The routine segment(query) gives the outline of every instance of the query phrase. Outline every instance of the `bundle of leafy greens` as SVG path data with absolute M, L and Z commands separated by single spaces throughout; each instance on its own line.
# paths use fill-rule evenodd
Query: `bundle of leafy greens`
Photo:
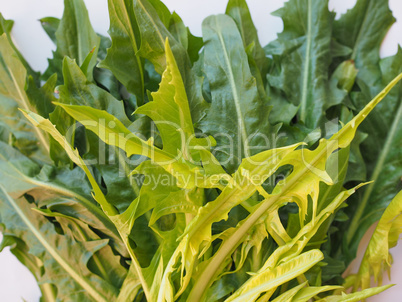
M 241 301 L 358 301 L 381 292 L 390 286 L 380 286 L 383 271 L 389 269 L 392 259 L 388 249 L 396 245 L 402 226 L 401 168 L 402 116 L 402 49 L 393 57 L 379 59 L 380 43 L 394 20 L 385 0 L 361 0 L 337 21 L 328 8 L 328 0 L 290 0 L 274 14 L 283 19 L 284 29 L 275 41 L 262 48 L 245 0 L 229 0 L 225 14 L 210 16 L 203 21 L 203 38 L 193 36 L 176 13 L 171 13 L 160 0 L 109 0 L 110 38 L 96 34 L 91 26 L 83 0 L 66 0 L 62 19 L 48 17 L 41 20 L 44 29 L 57 46 L 45 74 L 35 73 L 14 45 L 10 35 L 13 22 L 0 17 L 0 227 L 3 237 L 0 250 L 7 246 L 36 278 L 42 292 L 42 301 Z M 368 227 L 379 220 L 357 274 L 343 276 L 346 267 L 355 257 L 358 244 Z

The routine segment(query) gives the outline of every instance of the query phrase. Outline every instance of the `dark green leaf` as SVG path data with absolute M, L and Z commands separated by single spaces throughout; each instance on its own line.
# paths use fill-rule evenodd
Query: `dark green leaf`
M 350 58 L 355 61 L 356 66 L 359 71 L 358 78 L 363 79 L 370 86 L 377 83 L 380 79 L 380 68 L 378 64 L 379 58 L 379 52 L 380 46 L 388 30 L 395 20 L 388 6 L 388 0 L 358 0 L 355 6 L 334 23 L 334 36 L 337 41 L 343 45 L 349 47 L 352 51 Z
M 330 13 L 328 9 L 328 0 L 311 0 L 305 1 L 293 0 L 285 3 L 284 7 L 275 12 L 274 15 L 281 17 L 284 23 L 284 29 L 282 33 L 278 34 L 278 39 L 270 43 L 266 48 L 267 52 L 278 57 L 280 69 L 276 75 L 269 75 L 268 80 L 271 86 L 282 90 L 290 102 L 299 108 L 298 117 L 308 128 L 315 129 L 322 118 L 324 108 L 327 102 L 328 80 L 328 73 L 330 61 L 330 53 L 332 24 L 334 17 L 334 13 Z
M 258 38 L 257 31 L 253 23 L 247 4 L 245 0 L 230 0 L 226 8 L 226 13 L 234 19 L 238 28 L 240 33 L 243 40 L 244 47 L 247 48 L 252 45 L 252 56 L 259 71 L 262 81 L 263 86 L 265 86 L 266 79 L 265 76 L 268 70 L 268 60 L 265 54 L 264 50 L 261 46 Z M 256 77 L 256 76 L 253 72 L 253 76 Z
M 165 41 L 168 39 L 171 49 L 177 61 L 177 64 L 185 84 L 187 96 L 189 102 L 191 114 L 194 123 L 196 123 L 204 116 L 207 105 L 202 96 L 202 79 L 198 78 L 191 69 L 191 64 L 190 59 L 186 50 L 172 35 L 161 20 L 155 8 L 146 0 L 134 0 L 134 10 L 138 24 L 141 24 L 140 30 L 141 34 L 141 46 L 137 54 L 138 55 L 148 60 L 153 64 L 156 71 L 160 74 L 165 70 L 166 64 Z
M 93 69 L 96 64 L 98 48 L 100 43 L 100 39 L 94 31 L 90 23 L 88 13 L 83 0 L 65 0 L 63 16 L 55 34 L 57 43 L 56 42 L 57 47 L 53 59 L 49 60 L 49 66 L 44 75 L 45 79 L 49 77 L 54 73 L 57 73 L 58 77 L 58 83 L 62 83 L 63 79 L 62 68 L 62 62 L 65 56 L 77 60 L 77 64 L 81 66 L 84 62 L 89 53 L 94 52 L 93 56 L 89 64 L 88 70 L 86 76 L 90 82 L 93 78 Z
M 109 69 L 126 88 L 130 92 L 136 96 L 138 104 L 142 104 L 144 96 L 144 63 L 137 54 L 141 43 L 141 37 L 139 31 L 137 20 L 134 13 L 133 6 L 133 1 L 125 0 L 113 1 L 115 0 L 108 0 L 110 23 L 109 33 L 112 40 L 112 46 L 108 49 L 106 58 L 98 66 Z
M 37 110 L 38 114 L 42 115 L 43 117 L 48 118 L 50 113 L 54 111 L 55 107 L 52 102 L 57 100 L 54 94 L 55 89 L 57 80 L 57 75 L 55 74 L 48 79 L 48 80 L 42 87 L 38 88 L 35 83 L 32 77 L 28 77 L 28 85 L 26 93 L 32 105 L 33 103 Z
M 212 104 L 207 115 L 199 124 L 199 128 L 216 138 L 218 147 L 214 151 L 219 161 L 232 173 L 240 163 L 242 158 L 251 156 L 259 150 L 265 150 L 271 147 L 272 137 L 268 117 L 269 109 L 267 104 L 259 97 L 255 78 L 251 75 L 246 54 L 241 37 L 235 23 L 230 17 L 222 15 L 208 17 L 203 24 L 203 34 L 205 47 L 204 54 L 204 69 L 211 88 Z

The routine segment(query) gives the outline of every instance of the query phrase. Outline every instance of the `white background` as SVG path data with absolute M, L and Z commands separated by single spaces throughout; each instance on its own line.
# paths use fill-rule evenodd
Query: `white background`
M 43 17 L 50 16 L 61 17 L 63 10 L 63 0 L 0 0 L 0 11 L 6 19 L 16 20 L 13 31 L 13 37 L 17 46 L 34 69 L 44 71 L 47 66 L 47 58 L 50 58 L 55 47 L 42 29 L 38 20 Z M 40 292 L 33 277 L 7 249 L 0 254 L 0 301 L 12 302 L 23 301 L 22 298 L 29 302 L 39 302 Z M 171 11 L 175 10 L 182 18 L 185 24 L 190 27 L 193 34 L 201 36 L 201 24 L 203 19 L 210 14 L 224 13 L 227 0 L 162 0 Z M 276 33 L 281 32 L 283 28 L 281 19 L 270 15 L 270 13 L 283 6 L 284 0 L 247 0 L 255 25 L 259 31 L 260 41 L 263 46 L 277 37 Z M 396 54 L 398 44 L 402 44 L 402 0 L 390 0 L 390 7 L 397 21 L 392 27 L 384 42 L 380 53 L 382 57 Z M 368 301 L 401 301 L 402 285 L 402 245 L 399 245 L 391 251 L 394 257 L 394 264 L 391 273 L 392 282 L 400 284 L 375 297 L 368 299 Z M 106 35 L 109 25 L 106 0 L 85 0 L 92 24 L 96 32 Z M 356 0 L 330 0 L 330 8 L 337 12 L 337 17 L 355 4 Z M 363 251 L 374 228 L 372 227 L 361 243 L 359 257 L 361 259 Z M 354 272 L 360 263 L 356 260 L 348 270 Z M 389 277 L 385 276 L 383 280 L 387 281 Z

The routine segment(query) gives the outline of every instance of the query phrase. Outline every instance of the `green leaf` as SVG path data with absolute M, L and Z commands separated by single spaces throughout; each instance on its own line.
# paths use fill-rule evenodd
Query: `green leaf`
M 117 100 L 106 91 L 94 84 L 88 81 L 85 75 L 73 59 L 66 57 L 63 61 L 63 69 L 64 85 L 57 87 L 60 96 L 59 101 L 63 103 L 78 105 L 85 105 L 100 109 L 108 110 L 109 112 L 114 114 L 127 126 L 131 124 L 125 113 L 123 102 Z M 50 119 L 56 126 L 59 131 L 69 139 L 74 140 L 76 133 L 76 126 L 74 120 L 60 108 L 56 108 L 50 115 Z M 56 165 L 60 162 L 63 163 L 68 163 L 69 161 L 65 152 L 54 140 L 51 140 L 50 154 Z M 85 150 L 86 142 L 80 146 Z
M 90 82 L 93 78 L 93 69 L 96 64 L 98 48 L 100 43 L 100 39 L 94 31 L 90 23 L 88 13 L 83 0 L 75 0 L 69 1 L 65 0 L 63 16 L 55 34 L 57 43 L 57 47 L 53 59 L 49 60 L 49 66 L 44 75 L 46 78 L 50 77 L 53 73 L 57 73 L 58 77 L 58 83 L 63 83 L 62 62 L 65 56 L 77 60 L 77 64 L 82 66 L 89 53 L 94 52 L 87 71 L 86 76 Z
M 124 124 L 128 127 L 131 123 L 127 117 L 124 109 L 123 102 L 117 100 L 111 95 L 104 90 L 89 82 L 75 61 L 69 58 L 65 58 L 63 61 L 63 72 L 64 84 L 58 87 L 58 89 L 60 96 L 59 102 L 75 105 L 89 106 L 98 109 L 105 110 L 116 117 Z
M 362 79 L 370 86 L 377 83 L 379 77 L 380 69 L 378 64 L 379 58 L 379 50 L 384 37 L 395 20 L 388 6 L 388 0 L 358 0 L 355 6 L 344 14 L 341 18 L 334 23 L 334 37 L 340 43 L 347 46 L 353 50 L 350 57 L 354 61 L 356 66 L 359 71 L 358 78 Z
M 258 92 L 260 97 L 264 102 L 268 102 L 269 100 L 265 90 L 266 82 L 266 74 L 267 74 L 270 62 L 266 56 L 264 50 L 261 46 L 258 38 L 257 31 L 253 23 L 246 1 L 242 0 L 236 0 L 232 1 L 229 1 L 226 10 L 226 14 L 232 17 L 236 24 L 241 35 L 248 58 L 251 75 L 256 78 Z M 267 109 L 265 114 L 269 116 L 270 110 Z
M 127 90 L 135 95 L 139 104 L 143 104 L 144 92 L 144 64 L 141 59 L 137 54 L 141 43 L 141 37 L 139 31 L 138 24 L 134 13 L 132 1 L 122 0 L 116 1 L 108 0 L 110 23 L 109 33 L 112 40 L 112 45 L 107 51 L 107 55 L 105 59 L 99 63 L 99 67 L 109 69 L 116 77 L 127 89 Z
M 166 69 L 165 47 L 165 40 L 168 38 L 172 48 L 173 53 L 176 55 L 185 55 L 184 49 L 173 37 L 171 33 L 167 30 L 166 25 L 162 21 L 155 8 L 146 0 L 134 0 L 134 11 L 138 24 L 141 24 L 140 30 L 141 36 L 141 44 L 138 55 L 149 60 L 155 66 L 155 70 L 160 74 Z M 183 62 L 187 61 L 186 60 L 185 56 L 182 61 Z
M 136 173 L 142 173 L 147 179 L 148 184 L 142 184 L 140 195 L 140 202 L 137 209 L 137 217 L 145 213 L 149 210 L 153 208 L 151 216 L 149 219 L 149 225 L 152 226 L 162 217 L 176 213 L 188 213 L 195 216 L 202 205 L 205 197 L 202 189 L 190 189 L 192 190 L 180 189 L 175 186 L 174 178 L 160 167 L 150 165 L 148 160 L 136 169 Z
M 129 256 L 127 249 L 121 239 L 121 238 L 113 224 L 108 219 L 106 224 L 104 219 L 99 219 L 97 212 L 93 212 L 92 210 L 85 207 L 74 199 L 68 197 L 58 196 L 50 196 L 49 198 L 38 202 L 38 207 L 45 208 L 51 212 L 58 213 L 65 215 L 72 219 L 78 220 L 88 225 L 91 229 L 96 231 L 103 238 L 109 239 L 109 245 L 122 256 L 128 258 Z M 80 173 L 80 169 L 77 167 L 74 171 L 74 173 L 64 173 L 69 175 L 70 179 L 74 177 L 78 180 L 78 176 L 85 177 L 84 172 Z M 69 181 L 61 177 L 61 175 L 56 176 L 67 183 Z M 90 190 L 90 183 L 86 184 L 88 192 Z M 75 183 L 73 183 L 68 186 L 73 187 Z
M 79 144 L 75 141 L 81 148 L 80 150 L 84 155 L 85 159 L 94 164 L 90 165 L 97 169 L 102 177 L 108 191 L 107 198 L 119 209 L 125 210 L 132 201 L 137 189 L 128 175 L 130 171 L 129 161 L 118 148 L 107 148 L 103 142 L 93 133 L 81 133 L 83 137 Z M 60 98 L 60 102 L 79 105 L 87 105 L 96 108 L 106 110 L 111 113 L 127 126 L 131 125 L 131 121 L 127 118 L 123 102 L 116 100 L 111 94 L 92 83 L 88 82 L 84 74 L 74 61 L 66 57 L 63 64 L 64 81 L 64 85 L 58 87 Z M 78 126 L 74 123 L 73 119 L 60 108 L 58 108 L 50 116 L 50 120 L 54 123 L 59 131 L 73 141 L 79 134 Z M 69 162 L 67 155 L 60 144 L 52 140 L 51 151 L 51 156 L 57 165 L 58 162 L 67 163 Z M 123 175 L 127 177 L 120 177 Z
M 252 55 L 253 58 L 262 78 L 263 85 L 265 86 L 266 79 L 265 76 L 268 70 L 268 60 L 265 54 L 264 50 L 261 46 L 258 38 L 257 31 L 253 23 L 249 9 L 245 0 L 230 0 L 227 5 L 226 10 L 226 14 L 232 17 L 236 24 L 239 30 L 240 34 L 242 38 L 244 47 L 247 48 L 252 45 L 253 46 Z M 254 77 L 258 77 L 254 73 L 253 74 Z
M 54 44 L 57 44 L 56 33 L 57 30 L 60 24 L 60 19 L 53 17 L 46 17 L 40 19 L 41 25 L 42 27 L 45 31 Z
M 32 105 L 34 103 L 38 114 L 42 115 L 43 117 L 48 118 L 50 113 L 53 112 L 55 107 L 52 102 L 57 100 L 54 94 L 55 89 L 57 80 L 57 74 L 53 74 L 47 81 L 43 86 L 38 88 L 35 83 L 32 77 L 29 77 L 27 82 L 28 86 L 26 92 L 26 93 Z
M 121 237 L 128 249 L 130 254 L 132 263 L 130 269 L 132 276 L 131 278 L 135 278 L 134 283 L 135 283 L 134 292 L 136 291 L 137 281 L 141 284 L 142 289 L 148 300 L 151 296 L 150 290 L 151 284 L 146 278 L 145 273 L 141 266 L 140 260 L 132 247 L 129 239 L 131 231 L 133 230 L 135 222 L 135 215 L 138 203 L 138 200 L 135 200 L 129 207 L 126 211 L 121 214 L 110 216 L 111 219 L 118 229 Z M 149 244 L 149 237 L 146 235 L 144 236 L 148 238 L 147 244 L 143 247 L 146 249 L 152 248 L 152 244 Z M 143 232 L 140 236 L 145 234 L 144 225 L 142 225 L 141 231 Z M 130 291 L 126 289 L 126 294 L 130 296 Z M 126 282 L 132 283 L 130 279 Z
M 167 28 L 173 36 L 175 40 L 179 42 L 187 52 L 192 64 L 198 60 L 199 56 L 200 49 L 202 48 L 203 44 L 202 38 L 198 37 L 192 35 L 188 27 L 185 26 L 184 23 L 180 17 L 176 12 L 172 12 L 170 19 L 170 22 Z
M 148 1 L 154 8 L 160 19 L 166 28 L 169 26 L 171 19 L 173 15 L 169 10 L 167 6 L 160 0 L 148 0 Z
M 253 155 L 259 150 L 265 150 L 271 147 L 274 140 L 266 114 L 268 107 L 259 97 L 255 78 L 251 75 L 242 39 L 234 22 L 230 17 L 222 15 L 208 17 L 203 23 L 203 36 L 205 45 L 204 54 L 204 63 L 205 73 L 211 88 L 212 104 L 205 118 L 200 121 L 199 128 L 204 132 L 215 137 L 218 147 L 213 151 L 222 165 L 231 173 L 235 171 L 243 158 Z
M 188 37 L 188 47 L 187 49 L 189 57 L 192 63 L 194 64 L 198 61 L 200 56 L 200 52 L 203 46 L 203 39 L 200 37 L 195 36 L 191 34 L 190 30 L 187 27 Z
M 196 76 L 194 72 L 191 68 L 191 64 L 189 56 L 186 50 L 181 43 L 176 40 L 163 23 L 154 6 L 146 0 L 134 0 L 134 10 L 137 21 L 140 25 L 141 41 L 141 45 L 137 55 L 149 60 L 154 66 L 157 73 L 162 74 L 166 67 L 165 41 L 168 39 L 173 55 L 174 54 L 179 69 L 185 85 L 191 113 L 194 123 L 196 123 L 203 117 L 208 106 L 203 98 L 201 89 L 202 79 Z M 160 1 L 152 1 L 153 4 Z M 166 15 L 166 12 L 161 14 Z M 154 5 L 158 7 L 160 5 Z
M 161 136 L 163 144 L 163 150 L 168 153 L 174 155 L 181 154 L 185 160 L 191 160 L 192 146 L 205 144 L 207 146 L 212 144 L 205 139 L 196 138 L 193 125 L 188 101 L 183 81 L 172 52 L 170 48 L 168 40 L 166 40 L 166 69 L 163 74 L 159 89 L 157 92 L 151 94 L 153 100 L 135 110 L 135 114 L 144 114 L 150 117 L 157 126 Z
M 267 53 L 279 56 L 278 60 L 280 65 L 279 71 L 267 77 L 270 85 L 283 91 L 290 102 L 294 105 L 299 107 L 298 117 L 308 128 L 315 129 L 321 120 L 326 103 L 328 91 L 328 75 L 330 60 L 330 53 L 332 26 L 334 14 L 328 11 L 328 1 L 314 0 L 302 1 L 294 0 L 285 3 L 284 7 L 275 12 L 274 15 L 282 18 L 284 25 L 284 29 L 282 33 L 278 34 L 278 39 L 268 45 L 265 49 Z
M 0 14 L 0 35 L 3 35 L 4 33 L 8 36 L 9 36 L 11 31 L 14 24 L 14 21 L 12 20 L 7 20 L 2 16 L 4 15 Z
M 180 17 L 176 12 L 173 12 L 171 16 L 170 21 L 168 27 L 169 30 L 175 39 L 177 41 L 182 45 L 184 49 L 188 50 L 188 32 L 189 34 L 187 27 L 185 27 L 184 23 Z
M 99 68 L 101 61 L 105 59 L 107 55 L 107 49 L 111 48 L 112 43 L 111 38 L 98 34 L 101 39 L 98 54 L 98 61 L 100 61 L 94 69 L 94 79 L 97 84 L 101 87 L 105 89 L 115 97 L 115 98 L 120 99 L 121 97 L 120 91 L 121 85 L 119 82 L 110 70 L 102 68 Z
M 349 100 L 347 98 L 355 82 L 356 77 L 359 71 L 357 70 L 353 60 L 349 60 L 341 63 L 335 70 L 331 76 L 329 80 L 329 85 L 330 89 L 329 91 L 332 95 L 331 100 L 326 102 L 324 109 L 327 109 L 331 107 L 339 104 L 343 102 L 348 102 Z

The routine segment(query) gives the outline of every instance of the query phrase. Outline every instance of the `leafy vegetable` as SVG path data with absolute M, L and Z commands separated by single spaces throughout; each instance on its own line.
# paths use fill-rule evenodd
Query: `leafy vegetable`
M 193 36 L 178 15 L 158 0 L 108 0 L 111 39 L 94 33 L 83 0 L 66 1 L 62 20 L 49 17 L 41 19 L 42 26 L 57 48 L 46 72 L 41 76 L 30 68 L 11 40 L 12 21 L 0 17 L 0 225 L 4 237 L 0 250 L 7 246 L 32 273 L 39 283 L 43 301 L 160 301 L 357 301 L 382 292 L 390 286 L 370 288 L 370 277 L 374 275 L 380 286 L 382 272 L 391 266 L 389 248 L 396 245 L 400 231 L 400 142 L 402 53 L 380 60 L 378 53 L 382 38 L 393 21 L 386 1 L 359 0 L 354 8 L 337 20 L 328 9 L 328 1 L 291 0 L 275 14 L 284 20 L 284 29 L 275 41 L 262 48 L 245 0 L 229 0 L 225 14 L 208 17 L 203 21 L 203 38 Z M 369 226 L 379 221 L 357 274 L 341 278 L 346 266 L 354 257 L 361 236 Z

